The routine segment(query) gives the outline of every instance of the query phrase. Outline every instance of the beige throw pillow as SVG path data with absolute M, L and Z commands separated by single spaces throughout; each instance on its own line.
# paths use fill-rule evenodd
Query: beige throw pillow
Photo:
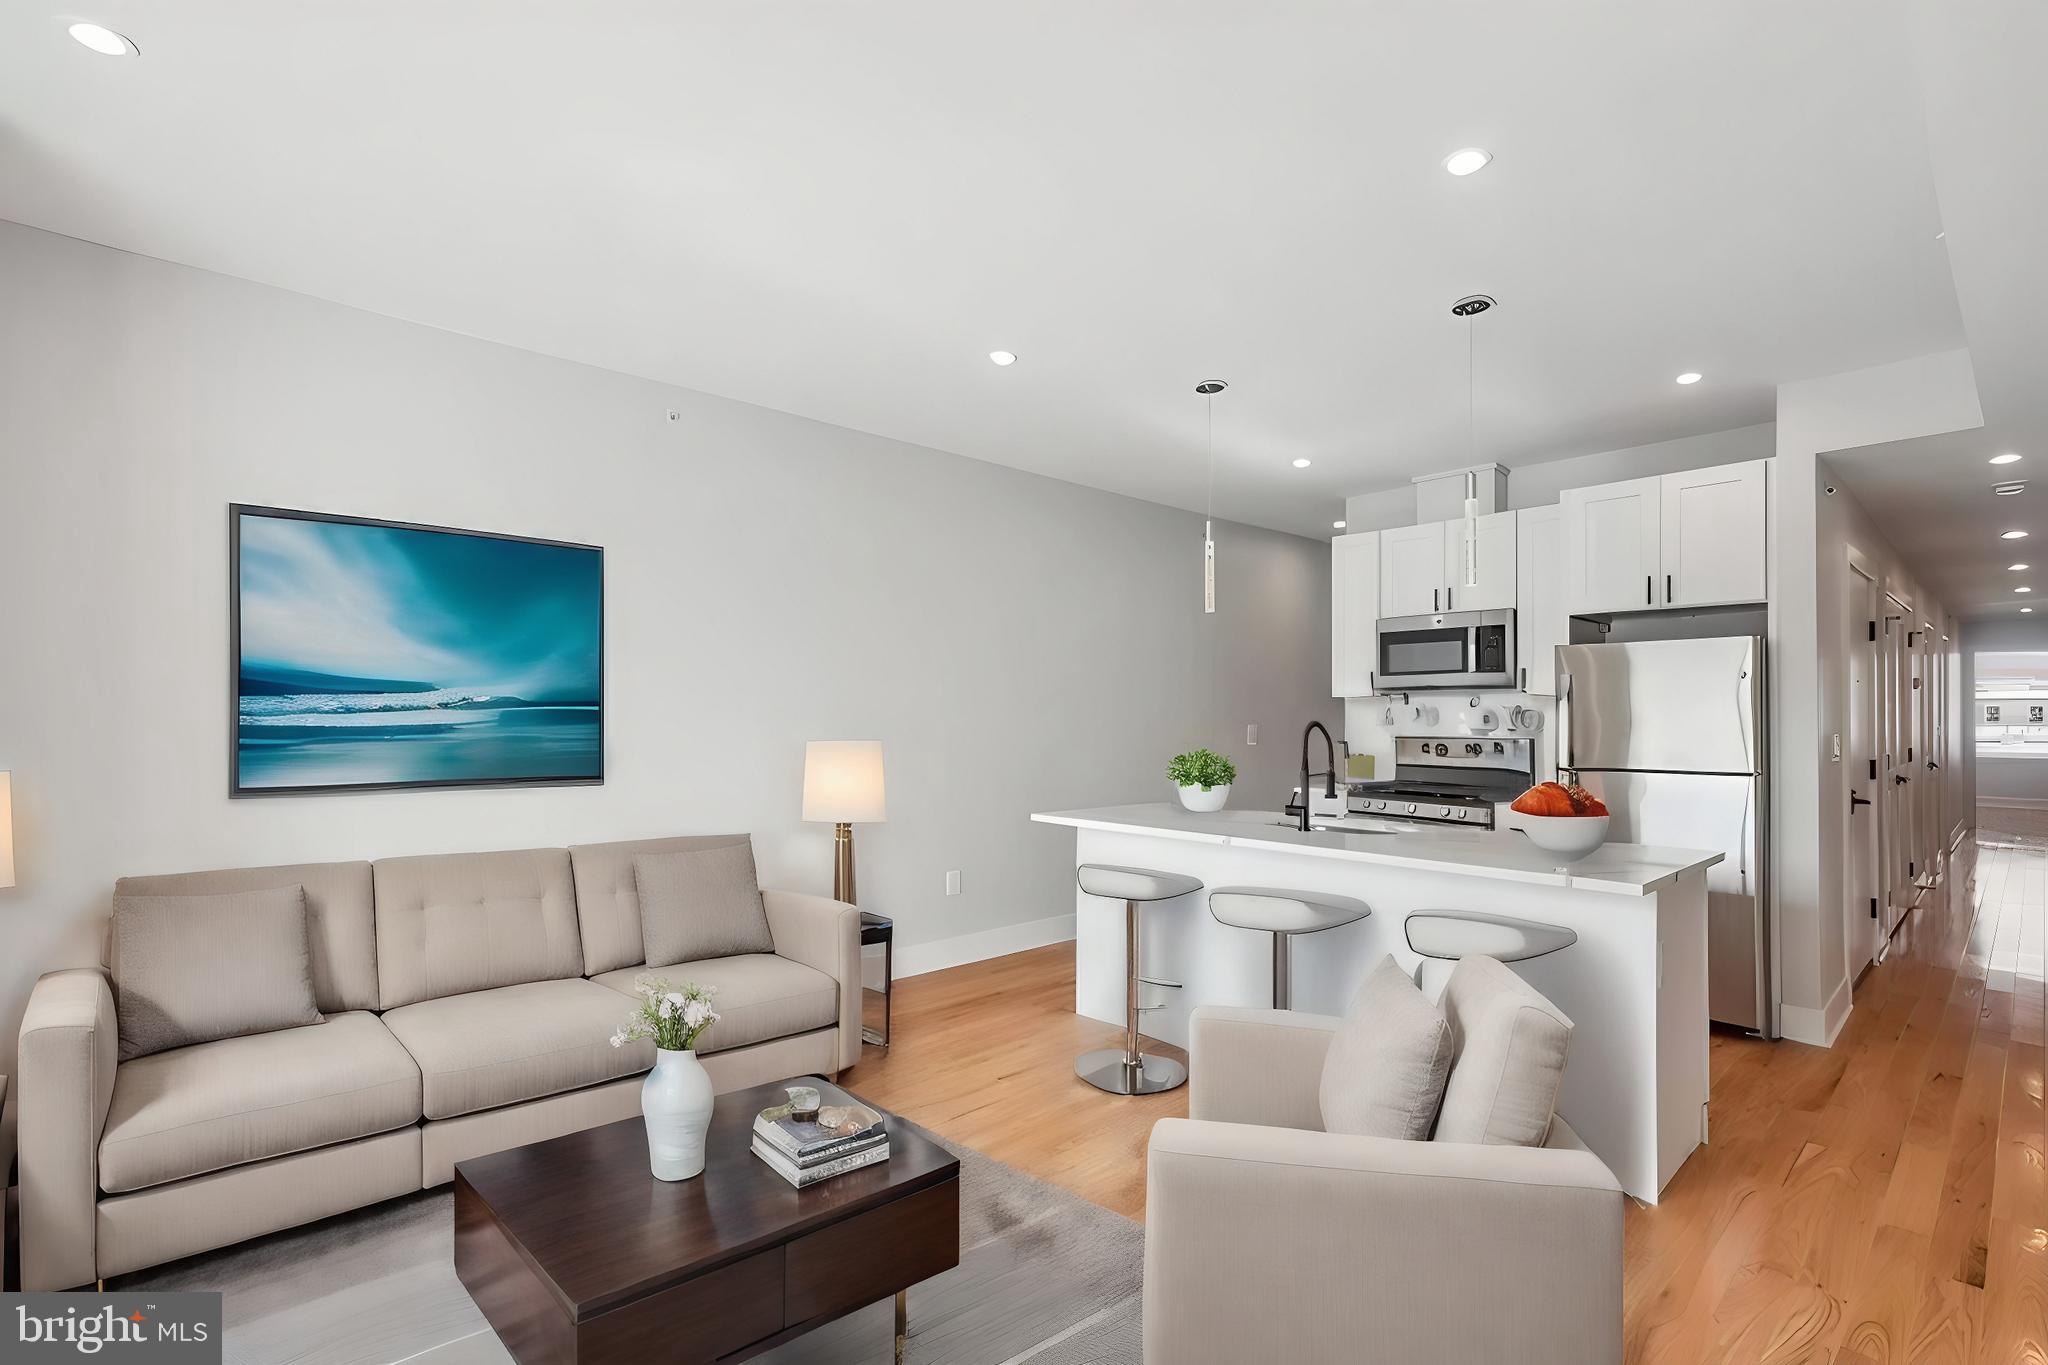
M 750 843 L 636 856 L 633 860 L 647 965 L 653 967 L 746 954 L 774 952 L 774 946 L 759 888 Z
M 112 910 L 113 967 L 121 1061 L 196 1043 L 325 1022 L 314 1003 L 303 888 L 295 886 L 227 894 L 192 896 L 116 896 Z
M 1440 999 L 1455 1038 L 1456 1051 L 1434 1137 L 1437 1141 L 1502 1145 L 1541 1146 L 1547 1136 L 1569 1049 L 1572 1021 L 1496 958 L 1478 956 L 1459 960 Z
M 1325 1129 L 1332 1133 L 1411 1140 L 1426 1140 L 1442 1097 L 1452 1054 L 1452 1037 L 1443 1011 L 1423 994 L 1391 955 L 1384 955 L 1362 982 L 1326 1055 L 1318 1096 Z

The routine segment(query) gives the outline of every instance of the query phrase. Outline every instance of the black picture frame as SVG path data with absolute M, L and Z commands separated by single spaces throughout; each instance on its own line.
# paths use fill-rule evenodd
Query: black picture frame
M 604 548 L 592 544 L 437 525 L 233 502 L 229 506 L 228 796 L 234 800 L 292 796 L 426 790 L 603 786 L 607 761 L 607 694 L 606 605 Z M 332 784 L 244 786 L 241 779 L 242 572 L 242 525 L 245 515 L 463 537 L 589 552 L 595 556 L 598 593 L 597 624 L 598 705 L 597 710 L 597 773 L 593 776 L 555 776 L 417 780 Z

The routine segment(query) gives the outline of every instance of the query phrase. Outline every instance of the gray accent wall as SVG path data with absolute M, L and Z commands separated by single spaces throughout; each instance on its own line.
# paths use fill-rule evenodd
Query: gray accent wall
M 1329 691 L 1327 543 L 1219 523 L 1217 615 L 1202 614 L 1200 516 L 0 222 L 0 768 L 14 771 L 19 886 L 0 892 L 0 1036 L 11 1041 L 36 974 L 98 960 L 97 926 L 117 876 L 226 866 L 554 845 L 699 832 L 753 831 L 765 885 L 828 891 L 831 830 L 798 819 L 805 740 L 878 737 L 887 747 L 890 820 L 857 832 L 863 903 L 897 918 L 899 961 L 934 963 L 1058 937 L 1074 913 L 1071 830 L 1029 824 L 1029 811 L 1171 798 L 1162 770 L 1174 751 L 1205 744 L 1236 756 L 1242 772 L 1233 804 L 1278 807 L 1292 783 L 1302 725 L 1340 717 Z M 607 549 L 607 782 L 602 787 L 367 794 L 229 801 L 228 504 L 233 500 L 595 543 Z M 943 895 L 947 870 L 961 870 L 962 895 Z

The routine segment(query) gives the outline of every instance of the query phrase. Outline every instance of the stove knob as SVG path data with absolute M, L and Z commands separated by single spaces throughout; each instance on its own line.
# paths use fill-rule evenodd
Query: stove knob
M 1417 814 L 1417 805 L 1414 803 L 1409 803 L 1406 808 L 1406 812 L 1411 815 Z
M 1452 815 L 1452 808 L 1449 806 L 1443 806 L 1440 813 L 1443 818 L 1450 818 Z
M 1372 804 L 1372 808 L 1377 811 L 1385 811 L 1387 807 L 1387 803 L 1383 800 L 1379 800 Z
M 1465 808 L 1458 808 L 1452 814 L 1453 818 L 1458 821 L 1463 821 L 1467 818 L 1468 812 Z

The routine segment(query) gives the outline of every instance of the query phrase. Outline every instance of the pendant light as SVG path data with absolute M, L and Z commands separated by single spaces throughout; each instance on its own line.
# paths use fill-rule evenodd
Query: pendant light
M 1213 614 L 1215 610 L 1215 545 L 1213 536 L 1214 465 L 1213 412 L 1213 397 L 1228 387 L 1227 382 L 1219 379 L 1201 381 L 1195 388 L 1196 393 L 1204 397 L 1207 409 L 1207 490 L 1204 541 L 1203 574 L 1204 614 Z
M 1462 585 L 1469 588 L 1478 586 L 1477 520 L 1478 510 L 1475 373 L 1476 341 L 1473 323 L 1477 316 L 1493 308 L 1496 301 L 1489 296 L 1477 294 L 1461 298 L 1452 305 L 1452 314 L 1466 321 L 1468 341 L 1468 466 L 1465 476 L 1465 495 L 1461 530 L 1462 542 Z

